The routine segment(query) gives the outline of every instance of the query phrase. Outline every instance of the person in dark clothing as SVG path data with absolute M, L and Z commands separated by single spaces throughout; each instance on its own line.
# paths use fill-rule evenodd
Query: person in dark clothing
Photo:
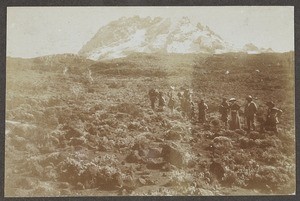
M 207 104 L 205 103 L 203 99 L 198 103 L 198 111 L 199 111 L 198 115 L 198 119 L 200 123 L 205 123 L 206 121 L 206 111 L 208 108 Z
M 248 95 L 250 96 L 246 97 L 247 103 L 244 110 L 244 114 L 246 119 L 247 125 L 247 131 L 251 131 L 251 127 L 252 127 L 254 131 L 255 129 L 254 118 L 257 111 L 257 107 L 255 103 L 254 104 L 253 100 L 252 96 Z
M 231 130 L 240 129 L 240 123 L 239 112 L 238 112 L 240 108 L 240 106 L 236 103 L 236 99 L 234 98 L 232 98 L 229 100 L 230 104 L 230 112 L 231 116 L 229 125 L 229 129 Z
M 191 91 L 189 89 L 185 89 L 183 95 L 182 103 L 182 107 L 183 115 L 187 118 L 191 118 L 191 104 L 190 104 L 192 99 L 191 96 Z
M 268 107 L 267 115 L 265 124 L 264 125 L 264 129 L 270 131 L 275 131 L 276 133 L 278 132 L 277 128 L 277 124 L 279 123 L 278 117 L 280 117 L 282 115 L 283 111 L 275 107 L 275 104 L 271 101 L 272 102 L 267 102 L 266 104 Z
M 183 101 L 184 116 L 189 119 L 191 116 L 191 104 L 189 100 L 184 98 Z
M 159 110 L 162 111 L 164 110 L 164 105 L 165 107 L 166 103 L 165 99 L 163 95 L 163 92 L 159 92 L 158 95 L 159 106 Z
M 257 127 L 256 130 L 257 130 L 261 133 L 264 132 L 264 126 L 266 117 L 265 116 L 264 108 L 262 106 L 258 106 L 256 116 L 256 120 L 258 124 L 256 127 Z
M 174 91 L 175 87 L 171 86 L 170 88 L 172 89 L 167 93 L 169 94 L 167 94 L 169 99 L 168 104 L 168 106 L 172 113 L 173 113 L 173 111 L 175 107 L 175 95 Z
M 152 88 L 153 89 L 150 89 L 148 93 L 151 104 L 152 111 L 153 110 L 155 110 L 155 103 L 158 97 L 158 91 L 157 90 Z
M 226 127 L 228 124 L 228 115 L 230 108 L 229 109 L 229 104 L 227 103 L 227 99 L 225 98 L 223 98 L 223 100 L 219 108 L 219 111 L 221 115 L 221 119 L 224 123 Z

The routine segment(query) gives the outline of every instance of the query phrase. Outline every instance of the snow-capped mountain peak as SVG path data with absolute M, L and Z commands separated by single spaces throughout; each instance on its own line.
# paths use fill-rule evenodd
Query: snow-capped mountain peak
M 151 53 L 155 52 L 176 53 L 218 53 L 227 51 L 232 47 L 219 36 L 212 31 L 206 26 L 199 23 L 196 24 L 192 23 L 188 17 L 184 17 L 178 20 L 158 17 L 154 18 L 149 17 L 145 18 L 136 16 L 128 18 L 123 17 L 118 20 L 110 22 L 109 24 L 99 29 L 98 31 L 92 39 L 86 43 L 79 52 L 79 54 L 93 60 L 118 58 L 126 56 L 132 52 L 142 52 Z

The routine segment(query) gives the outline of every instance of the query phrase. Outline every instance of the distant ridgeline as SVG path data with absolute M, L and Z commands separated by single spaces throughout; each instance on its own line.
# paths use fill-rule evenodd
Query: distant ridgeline
M 268 69 L 275 67 L 283 67 L 292 73 L 294 68 L 294 52 L 288 52 L 284 53 L 264 53 L 258 54 L 236 53 L 212 54 L 206 54 L 202 53 L 196 54 L 160 53 L 132 53 L 126 57 L 109 60 L 98 61 L 94 61 L 75 54 L 66 54 L 46 56 L 28 59 L 7 57 L 7 71 L 22 69 L 27 69 L 43 71 L 64 72 L 67 68 L 69 73 L 79 74 L 84 72 L 89 68 L 93 73 L 97 73 L 111 75 L 118 75 L 147 76 L 154 77 L 152 76 L 184 75 L 185 71 L 200 69 L 225 71 L 231 69 L 247 68 Z

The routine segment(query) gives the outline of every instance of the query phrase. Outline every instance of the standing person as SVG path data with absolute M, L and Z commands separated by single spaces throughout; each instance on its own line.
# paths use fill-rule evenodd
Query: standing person
M 186 116 L 185 107 L 185 99 L 183 95 L 183 92 L 178 92 L 178 94 L 177 95 L 180 102 L 180 110 L 184 118 L 185 114 Z
M 219 111 L 221 115 L 221 119 L 224 123 L 226 127 L 228 124 L 228 115 L 229 109 L 230 111 L 229 105 L 226 98 L 223 98 L 223 100 L 219 108 Z
M 159 108 L 160 111 L 163 111 L 164 107 L 166 103 L 165 98 L 163 96 L 163 92 L 159 92 L 158 94 Z
M 205 123 L 206 121 L 206 111 L 208 108 L 207 104 L 205 103 L 203 99 L 201 99 L 201 100 L 198 104 L 198 112 L 199 110 L 198 116 L 199 114 L 198 119 L 200 123 Z
M 264 132 L 264 128 L 265 120 L 266 118 L 264 112 L 265 114 L 263 107 L 259 106 L 257 109 L 256 116 L 256 120 L 259 124 L 259 129 L 258 129 L 260 133 Z M 257 128 L 256 129 L 257 131 Z
M 189 118 L 191 117 L 191 104 L 190 104 L 192 99 L 191 98 L 191 91 L 189 89 L 185 89 L 184 91 L 183 98 L 183 110 L 186 117 Z
M 269 102 L 266 103 L 266 104 L 268 107 L 267 115 L 266 120 L 264 127 L 266 130 L 278 132 L 277 128 L 277 124 L 279 123 L 278 117 L 280 117 L 282 115 L 283 111 L 275 107 L 275 104 L 271 101 Z
M 168 106 L 170 109 L 172 113 L 173 113 L 173 112 L 175 105 L 175 95 L 174 91 L 175 87 L 171 86 L 170 88 L 172 89 L 168 92 L 169 101 L 168 102 Z
M 191 106 L 191 116 L 190 118 L 193 122 L 195 119 L 195 105 L 193 101 L 190 102 Z
M 240 120 L 238 110 L 239 112 L 240 106 L 236 103 L 236 99 L 234 98 L 232 98 L 229 100 L 230 104 L 230 112 L 231 116 L 229 125 L 229 129 L 231 130 L 240 129 Z
M 191 97 L 192 93 L 191 90 L 187 89 L 186 90 L 185 88 L 184 93 L 183 95 L 186 100 L 191 101 Z
M 255 103 L 254 104 L 253 100 L 252 96 L 249 95 L 246 99 L 247 103 L 245 107 L 244 112 L 247 124 L 247 131 L 251 131 L 251 127 L 252 127 L 254 131 L 255 129 L 254 118 L 257 111 L 257 107 Z
M 178 99 L 181 100 L 183 97 L 183 92 L 181 91 L 180 90 L 177 94 Z
M 189 102 L 187 102 L 188 100 L 189 94 L 188 96 L 189 92 L 188 94 L 188 89 L 182 89 L 184 90 L 180 92 L 179 91 L 177 95 L 180 102 L 180 106 L 181 112 L 183 117 L 188 117 L 188 106 Z
M 157 99 L 158 95 L 158 94 L 157 90 L 152 88 L 153 89 L 150 89 L 148 93 L 151 104 L 152 111 L 153 110 L 155 110 L 155 103 Z
M 184 101 L 184 105 L 186 117 L 189 118 L 187 119 L 191 118 L 191 114 L 192 108 L 191 109 L 192 104 L 191 106 L 191 101 L 190 101 L 186 99 Z

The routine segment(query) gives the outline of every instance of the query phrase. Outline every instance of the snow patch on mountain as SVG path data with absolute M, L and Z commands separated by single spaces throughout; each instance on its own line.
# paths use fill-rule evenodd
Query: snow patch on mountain
M 156 49 L 163 49 L 165 44 L 167 40 L 168 35 L 166 34 L 161 34 L 157 36 L 152 43 L 153 48 Z

